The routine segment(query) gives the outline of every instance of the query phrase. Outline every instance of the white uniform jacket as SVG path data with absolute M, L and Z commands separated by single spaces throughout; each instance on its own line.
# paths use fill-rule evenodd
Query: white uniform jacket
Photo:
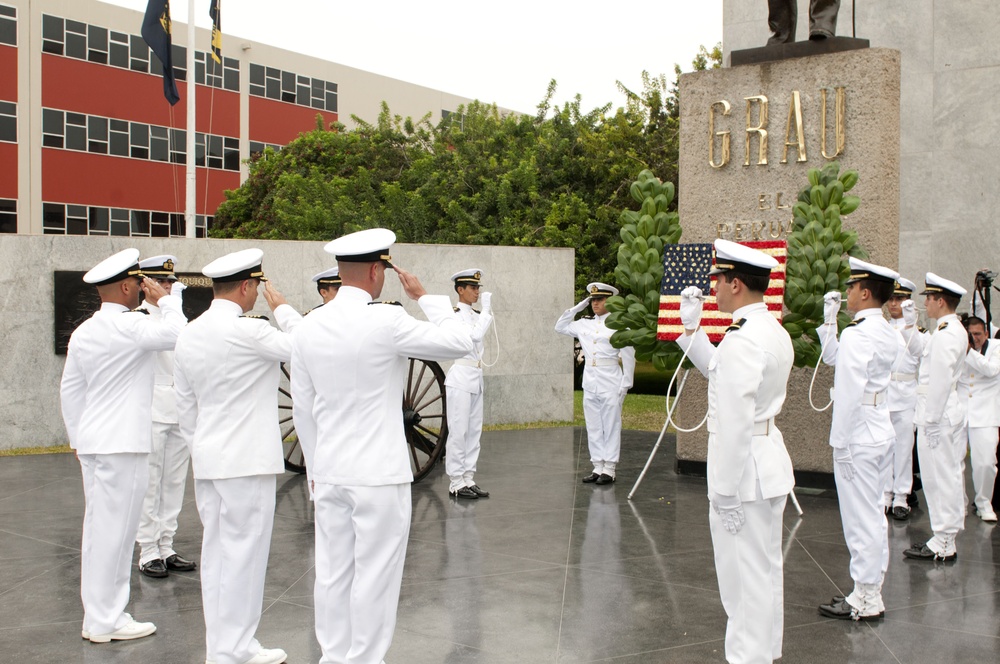
M 584 391 L 599 394 L 617 394 L 632 387 L 635 367 L 635 352 L 632 346 L 618 349 L 611 345 L 610 338 L 614 331 L 604 325 L 608 314 L 572 320 L 577 310 L 572 308 L 565 311 L 556 322 L 555 331 L 560 334 L 575 337 L 579 340 L 585 361 L 585 366 L 582 385 Z M 621 367 L 618 363 L 620 357 Z
M 869 308 L 857 313 L 852 323 L 845 328 L 841 334 L 835 360 L 836 368 L 833 391 L 834 403 L 829 445 L 836 449 L 843 449 L 852 444 L 863 445 L 876 445 L 895 439 L 895 430 L 892 426 L 887 399 L 891 371 L 902 351 L 901 337 L 882 316 L 880 308 Z
M 769 499 L 790 493 L 794 485 L 792 465 L 780 432 L 771 421 L 780 412 L 786 396 L 787 381 L 794 359 L 794 352 L 788 335 L 762 302 L 737 309 L 732 316 L 736 322 L 745 319 L 738 329 L 729 331 L 717 348 L 713 347 L 702 328 L 695 335 L 679 337 L 678 344 L 687 349 L 689 358 L 709 380 L 709 435 L 707 465 L 709 495 L 739 496 L 742 501 L 755 501 L 758 482 L 763 499 Z
M 209 309 L 187 326 L 178 340 L 175 353 L 175 382 L 181 434 L 190 449 L 195 480 L 211 480 L 280 473 L 284 471 L 277 401 L 281 362 L 289 361 L 291 353 L 291 337 L 258 317 L 245 317 L 239 305 L 226 299 L 214 299 Z M 303 318 L 289 306 L 281 304 L 274 313 L 282 330 L 290 330 Z
M 962 375 L 959 381 L 959 395 L 967 404 L 968 427 L 1000 427 L 1000 339 L 987 339 L 985 351 L 981 352 L 971 348 L 965 358 Z
M 412 477 L 402 415 L 401 403 L 407 378 L 409 356 L 429 360 L 457 359 L 472 353 L 474 346 L 469 330 L 455 316 L 447 296 L 425 295 L 417 301 L 430 322 L 418 321 L 398 305 L 374 302 L 368 293 L 355 287 L 342 286 L 335 300 L 310 314 L 294 332 L 291 380 L 294 420 L 310 479 L 317 483 L 352 486 L 379 486 L 412 482 Z M 425 426 L 438 427 L 442 422 L 428 421 Z
M 492 313 L 479 313 L 469 305 L 459 301 L 455 315 L 467 328 L 471 334 L 474 344 L 473 351 L 461 358 L 462 363 L 456 362 L 449 370 L 444 385 L 473 394 L 480 394 L 483 390 L 483 372 L 481 364 L 483 355 L 484 347 L 483 339 L 493 319 Z M 472 362 L 479 366 L 471 366 Z
M 915 407 L 916 399 L 917 376 L 919 369 L 920 359 L 930 335 L 915 328 L 907 330 L 903 318 L 887 320 L 889 324 L 900 336 L 902 351 L 897 357 L 897 361 L 892 368 L 891 378 L 888 390 L 888 402 L 890 412 L 909 410 Z
M 153 393 L 154 352 L 172 349 L 186 322 L 179 297 L 167 295 L 159 300 L 163 315 L 160 320 L 117 304 L 104 303 L 98 311 L 75 330 L 70 339 L 60 390 L 62 412 L 71 447 L 81 454 L 149 453 L 151 448 L 151 405 Z
M 154 382 L 152 408 L 152 421 L 160 423 L 177 424 L 178 420 L 173 373 L 174 358 L 173 350 L 157 352 L 154 367 Z M 148 311 L 151 319 L 158 320 L 162 318 L 162 312 L 159 307 L 148 302 L 144 302 L 139 308 Z
M 925 347 L 919 370 L 915 419 L 916 425 L 943 424 L 954 426 L 964 426 L 966 419 L 966 406 L 958 396 L 957 387 L 969 346 L 967 333 L 956 314 L 949 314 L 938 320 L 938 326 Z

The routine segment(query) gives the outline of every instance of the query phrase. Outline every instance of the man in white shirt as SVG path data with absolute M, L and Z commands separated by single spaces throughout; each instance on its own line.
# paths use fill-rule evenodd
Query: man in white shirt
M 213 280 L 214 298 L 208 310 L 191 323 L 178 338 L 175 354 L 175 378 L 181 434 L 191 449 L 197 506 L 204 530 L 201 558 L 201 577 L 206 636 L 207 660 L 216 664 L 274 664 L 286 661 L 283 649 L 264 649 L 254 637 L 260 620 L 275 505 L 276 476 L 284 472 L 277 399 L 281 362 L 290 361 L 291 349 L 290 331 L 302 318 L 264 276 L 261 249 L 247 249 L 221 257 L 204 267 L 202 273 Z M 264 295 L 283 332 L 271 326 L 263 316 L 248 315 L 256 303 L 258 287 L 266 281 Z
M 325 250 L 337 257 L 343 283 L 335 300 L 310 314 L 293 333 L 291 384 L 294 419 L 315 499 L 315 626 L 324 664 L 342 663 L 379 664 L 389 649 L 394 630 L 411 514 L 411 469 L 401 409 L 409 357 L 436 360 L 458 359 L 474 349 L 470 331 L 455 317 L 447 296 L 428 295 L 417 277 L 391 264 L 389 249 L 396 235 L 387 229 L 368 229 L 330 241 Z M 417 302 L 430 322 L 417 320 L 396 303 L 378 303 L 387 269 L 395 269 L 406 295 Z
M 606 304 L 607 298 L 618 294 L 618 288 L 599 282 L 594 282 L 587 285 L 588 297 L 562 314 L 555 324 L 555 332 L 579 339 L 584 358 L 583 403 L 589 449 L 593 471 L 582 479 L 582 483 L 609 484 L 615 481 L 617 464 L 620 456 L 622 407 L 625 396 L 633 384 L 635 364 L 635 352 L 633 347 L 615 348 L 610 341 L 613 331 L 605 325 L 608 314 Z M 590 304 L 594 315 L 573 319 Z
M 967 404 L 968 421 L 966 431 L 970 454 L 974 491 L 973 512 L 985 522 L 996 523 L 997 516 L 991 504 L 997 472 L 997 445 L 1000 434 L 1000 340 L 988 338 L 985 321 L 971 316 L 965 323 L 973 344 L 966 356 L 959 384 L 959 395 Z
M 927 316 L 937 320 L 937 328 L 926 345 L 919 369 L 915 419 L 918 429 L 918 453 L 921 475 L 933 536 L 924 543 L 917 542 L 904 552 L 905 558 L 932 561 L 954 561 L 957 555 L 956 542 L 957 534 L 964 529 L 965 501 L 962 467 L 966 446 L 964 432 L 967 419 L 966 405 L 958 396 L 957 385 L 970 344 L 967 333 L 955 312 L 962 296 L 968 292 L 956 283 L 929 272 L 925 275 L 925 305 Z
M 783 587 L 782 516 L 787 497 L 794 485 L 793 467 L 774 418 L 782 409 L 794 356 L 791 340 L 763 301 L 776 260 L 768 254 L 720 238 L 715 241 L 715 265 L 709 274 L 718 276 L 716 291 L 719 311 L 732 313 L 734 321 L 716 349 L 700 326 L 703 291 L 693 286 L 681 292 L 680 316 L 686 333 L 676 340 L 696 367 L 709 378 L 707 480 L 710 505 L 709 517 L 720 596 L 728 617 L 725 646 L 726 661 L 733 663 L 761 663 L 781 658 L 783 638 Z
M 102 302 L 100 310 L 72 332 L 60 388 L 62 413 L 71 446 L 76 452 L 82 468 L 85 508 L 81 554 L 81 596 L 85 612 L 81 636 L 95 643 L 141 638 L 156 632 L 153 623 L 135 621 L 125 610 L 129 600 L 131 563 L 142 501 L 148 484 L 148 458 L 151 447 L 151 409 L 156 352 L 172 349 L 185 322 L 179 297 L 169 295 L 158 283 L 140 274 L 137 249 L 126 249 L 99 263 L 84 276 L 84 282 L 95 285 Z M 142 293 L 163 311 L 163 318 L 156 320 L 136 311 Z
M 851 274 L 847 282 L 847 308 L 855 317 L 837 340 L 837 314 L 840 302 L 840 292 L 828 293 L 825 297 L 824 325 L 818 330 L 825 362 L 836 366 L 830 445 L 833 449 L 834 473 L 845 539 L 851 555 L 850 572 L 855 586 L 850 595 L 819 606 L 819 612 L 826 617 L 859 621 L 876 620 L 885 615 L 881 589 L 888 563 L 888 531 L 883 499 L 890 468 L 889 457 L 895 437 L 887 400 L 891 372 L 902 350 L 899 335 L 882 316 L 882 306 L 892 295 L 898 275 L 894 270 L 850 257 Z
M 480 299 L 482 269 L 470 268 L 456 273 L 451 277 L 459 300 L 454 313 L 469 330 L 474 342 L 474 350 L 464 357 L 455 360 L 446 377 L 448 435 L 445 464 L 446 472 L 450 479 L 449 493 L 452 497 L 468 499 L 488 498 L 490 493 L 478 486 L 474 477 L 480 452 L 483 421 L 483 399 L 484 391 L 483 366 L 484 338 L 492 322 L 491 293 L 482 293 L 482 312 L 471 307 Z
M 177 528 L 178 516 L 182 507 L 190 455 L 188 448 L 180 434 L 173 381 L 173 350 L 157 352 L 155 365 L 152 410 L 152 446 L 149 458 L 149 483 L 143 503 L 136 540 L 140 548 L 139 567 L 141 573 L 152 578 L 164 578 L 172 571 L 193 571 L 197 564 L 176 553 L 173 543 Z M 142 272 L 172 294 L 180 298 L 185 287 L 174 275 L 176 257 L 172 255 L 159 255 L 140 261 L 139 266 Z M 163 317 L 160 308 L 147 300 L 139 308 L 147 312 L 151 319 L 158 320 Z

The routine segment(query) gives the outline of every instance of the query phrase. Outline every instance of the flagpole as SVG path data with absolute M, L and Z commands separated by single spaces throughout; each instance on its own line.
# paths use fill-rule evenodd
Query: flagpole
M 186 169 L 185 232 L 185 238 L 196 238 L 196 97 L 195 74 L 195 27 L 194 0 L 188 0 L 187 47 L 186 51 L 187 91 L 186 150 Z

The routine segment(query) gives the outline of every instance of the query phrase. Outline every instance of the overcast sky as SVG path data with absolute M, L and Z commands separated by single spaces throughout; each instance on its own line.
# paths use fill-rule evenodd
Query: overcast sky
M 675 62 L 687 72 L 700 44 L 710 48 L 722 39 L 722 0 L 661 0 L 657 2 L 611 2 L 539 0 L 507 0 L 498 3 L 426 0 L 379 0 L 375 2 L 332 0 L 223 0 L 224 51 L 237 47 L 241 37 L 466 97 L 497 103 L 501 107 L 532 114 L 552 78 L 559 83 L 555 99 L 559 104 L 581 93 L 584 111 L 611 102 L 620 107 L 625 101 L 614 85 L 617 79 L 635 91 L 641 90 L 641 72 L 666 73 L 671 80 Z M 198 27 L 210 27 L 209 0 L 195 0 L 195 20 Z M 172 19 L 179 24 L 187 21 L 188 0 L 171 0 Z M 103 0 L 143 12 L 148 0 Z

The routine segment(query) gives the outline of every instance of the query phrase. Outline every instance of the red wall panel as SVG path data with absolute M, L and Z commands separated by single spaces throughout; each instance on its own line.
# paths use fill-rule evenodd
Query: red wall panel
M 14 199 L 18 198 L 18 146 L 14 143 L 0 142 L 0 177 L 0 198 Z
M 338 119 L 338 113 L 331 113 L 293 104 L 253 96 L 249 98 L 249 140 L 281 145 L 285 145 L 302 133 L 313 130 L 316 126 L 316 115 L 321 114 L 324 118 L 324 125 L 327 126 Z
M 0 45 L 0 100 L 17 102 L 17 48 L 4 45 Z
M 172 108 L 163 96 L 162 79 L 156 76 L 49 54 L 42 54 L 42 105 L 46 107 L 177 128 L 186 128 L 186 84 L 180 81 L 178 88 L 181 100 Z M 233 137 L 239 137 L 239 95 L 233 92 L 197 85 L 197 131 Z
M 42 197 L 45 202 L 62 202 L 76 204 L 172 212 L 183 212 L 185 201 L 185 166 L 47 148 L 42 150 Z M 224 200 L 223 189 L 236 189 L 239 185 L 239 172 L 198 168 L 197 213 L 213 215 L 219 203 Z

